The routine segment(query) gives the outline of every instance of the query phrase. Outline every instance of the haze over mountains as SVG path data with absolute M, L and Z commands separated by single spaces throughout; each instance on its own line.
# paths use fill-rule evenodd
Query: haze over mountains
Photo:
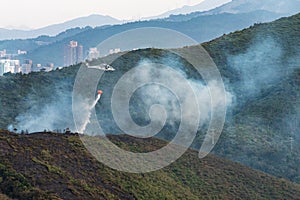
M 109 16 L 97 15 L 89 15 L 91 16 L 77 18 L 60 24 L 56 24 L 52 25 L 42 28 L 31 30 L 12 30 L 8 29 L 0 28 L 0 40 L 16 39 L 20 39 L 35 38 L 42 35 L 53 36 L 72 28 L 83 28 L 87 26 L 94 27 L 106 25 L 112 25 L 116 24 L 121 23 L 121 21 L 116 19 Z
M 289 16 L 297 13 L 300 9 L 300 0 L 269 0 L 265 1 L 251 0 L 234 0 L 232 1 L 228 0 L 227 3 L 223 0 L 205 0 L 199 4 L 192 6 L 185 6 L 181 8 L 169 11 L 161 15 L 147 18 L 145 19 L 152 19 L 165 18 L 166 21 L 175 19 L 178 20 L 188 20 L 198 16 L 207 15 L 216 15 L 224 13 L 238 14 L 245 13 L 253 12 L 262 10 L 267 11 L 273 14 L 272 21 L 282 16 Z M 0 28 L 0 40 L 17 39 L 21 39 L 34 38 L 43 35 L 54 36 L 68 29 L 75 28 L 77 27 L 82 28 L 88 26 L 94 27 L 106 25 L 110 25 L 119 24 L 123 22 L 109 16 L 97 15 L 89 15 L 91 16 L 77 18 L 60 24 L 51 25 L 46 27 L 33 30 L 13 30 L 2 28 Z M 267 22 L 263 18 L 258 22 Z M 186 15 L 184 17 L 181 15 Z M 170 16 L 170 18 L 166 18 Z M 178 15 L 180 16 L 173 16 Z
M 35 63 L 43 63 L 41 64 L 53 63 L 58 66 L 62 66 L 64 54 L 63 49 L 65 45 L 69 43 L 69 41 L 73 40 L 77 41 L 84 46 L 84 52 L 86 52 L 89 48 L 97 46 L 101 42 L 110 36 L 127 30 L 145 27 L 159 27 L 172 29 L 184 33 L 199 42 L 199 43 L 213 39 L 227 33 L 250 26 L 258 21 L 262 21 L 262 18 L 267 21 L 272 21 L 274 14 L 262 11 L 260 12 L 241 14 L 224 14 L 209 16 L 203 16 L 194 18 L 186 22 L 183 20 L 178 22 L 160 21 L 151 21 L 127 23 L 128 24 L 106 27 L 101 27 L 93 29 L 82 30 L 78 33 L 72 35 L 72 29 L 70 32 L 71 36 L 67 37 L 53 38 L 37 38 L 37 39 L 21 41 L 12 41 L 0 42 L 0 49 L 9 49 L 13 47 L 23 46 L 23 48 L 31 50 L 23 58 L 31 59 Z M 45 42 L 46 45 L 38 45 L 41 39 Z M 117 45 L 115 48 L 119 48 Z
M 227 13 L 236 14 L 253 12 L 262 10 L 278 14 L 281 14 L 281 16 L 289 16 L 297 13 L 300 9 L 300 0 L 268 0 L 264 1 L 254 0 L 229 0 L 225 2 L 221 0 L 206 0 L 201 3 L 194 6 L 185 6 L 181 8 L 169 11 L 156 17 L 159 18 L 168 17 L 172 15 L 182 15 L 191 14 L 192 17 L 203 15 L 214 15 L 223 13 Z
M 204 0 L 204 1 L 196 5 L 192 6 L 184 6 L 180 8 L 172 10 L 169 11 L 157 16 L 145 18 L 148 19 L 152 19 L 170 17 L 168 16 L 173 15 L 188 14 L 194 12 L 201 12 L 210 10 L 220 6 L 231 1 L 232 0 L 225 0 L 227 1 L 221 0 Z
M 263 1 L 257 0 L 233 0 L 229 3 L 214 9 L 213 10 L 206 13 L 207 14 L 217 14 L 226 12 L 227 13 L 242 13 L 249 12 L 257 10 L 264 10 L 276 13 L 281 13 L 287 15 L 291 15 L 295 14 L 299 12 L 300 6 L 300 1 L 298 0 L 267 0 Z
M 15 52 L 20 48 L 28 51 L 27 55 L 20 57 L 20 59 L 31 59 L 35 63 L 47 64 L 48 63 L 53 63 L 57 66 L 61 66 L 65 63 L 63 62 L 64 54 L 63 50 L 65 45 L 69 43 L 69 41 L 74 40 L 83 45 L 85 53 L 90 48 L 94 47 L 104 40 L 113 35 L 127 30 L 144 27 L 159 27 L 172 29 L 184 33 L 200 43 L 216 38 L 228 33 L 248 27 L 259 22 L 267 22 L 279 18 L 282 14 L 259 10 L 254 12 L 236 14 L 224 13 L 212 15 L 199 15 L 196 13 L 185 15 L 172 16 L 165 19 L 133 22 L 120 25 L 84 29 L 78 30 L 79 29 L 70 30 L 56 37 L 41 37 L 33 39 L 24 40 L 0 41 L 0 49 L 5 49 L 10 52 Z M 120 48 L 116 46 L 115 48 Z

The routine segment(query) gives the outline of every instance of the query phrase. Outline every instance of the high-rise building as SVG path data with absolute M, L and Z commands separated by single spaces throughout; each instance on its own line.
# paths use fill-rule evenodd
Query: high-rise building
M 89 51 L 88 55 L 88 59 L 91 60 L 96 59 L 100 57 L 100 53 L 97 48 L 90 48 Z
M 0 61 L 0 76 L 3 76 L 3 74 L 11 72 L 9 73 L 19 73 L 20 71 L 20 61 L 18 60 L 2 59 Z
M 76 63 L 79 63 L 83 61 L 84 60 L 83 55 L 83 46 L 82 45 L 78 45 L 77 47 L 77 51 L 76 54 L 77 52 Z
M 1 51 L 0 52 L 0 57 L 2 58 L 6 56 L 7 54 L 6 53 L 6 49 L 5 49 Z
M 29 64 L 32 65 L 33 63 L 33 61 L 29 59 L 27 59 L 26 61 L 25 59 L 25 64 Z
M 64 51 L 64 65 L 67 66 L 73 65 L 81 62 L 82 60 L 83 62 L 83 47 L 82 45 L 78 45 L 78 42 L 76 41 L 70 41 L 70 43 L 69 44 L 65 46 Z
M 116 49 L 111 49 L 109 50 L 109 54 L 113 54 L 121 52 L 121 49 L 119 48 L 114 48 Z
M 27 53 L 27 51 L 19 50 L 18 50 L 17 54 L 20 55 L 26 55 Z
M 21 68 L 21 72 L 24 74 L 29 74 L 32 70 L 32 65 L 28 64 L 22 64 Z
M 28 60 L 25 60 L 24 64 L 22 64 L 21 68 L 21 72 L 24 74 L 28 74 L 33 71 L 33 64 L 32 60 L 26 59 Z

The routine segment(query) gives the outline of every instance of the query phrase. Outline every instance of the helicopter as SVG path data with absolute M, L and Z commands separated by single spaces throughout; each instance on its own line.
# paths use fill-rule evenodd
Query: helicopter
M 111 72 L 114 71 L 116 70 L 111 66 L 109 64 L 103 63 L 99 65 L 94 65 L 90 66 L 88 62 L 83 63 L 88 67 L 86 68 L 93 69 L 97 69 L 105 71 L 108 71 L 106 72 L 111 71 Z

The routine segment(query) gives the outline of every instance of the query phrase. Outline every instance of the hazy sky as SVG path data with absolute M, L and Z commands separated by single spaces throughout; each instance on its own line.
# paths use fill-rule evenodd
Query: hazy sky
M 162 13 L 166 11 L 187 5 L 196 5 L 204 0 L 6 0 L 1 2 L 0 23 L 0 27 L 28 27 L 33 28 L 42 27 L 50 24 L 59 23 L 75 18 L 92 14 L 101 14 L 108 15 L 120 19 L 137 19 L 143 17 L 154 16 Z

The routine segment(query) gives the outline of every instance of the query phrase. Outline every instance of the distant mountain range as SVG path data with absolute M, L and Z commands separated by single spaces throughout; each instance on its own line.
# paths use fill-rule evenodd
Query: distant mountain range
M 300 12 L 300 0 L 268 0 L 264 1 L 254 0 L 234 0 L 213 9 L 207 11 L 199 12 L 192 12 L 189 14 L 184 15 L 184 14 L 179 15 L 170 13 L 169 17 L 165 18 L 165 20 L 170 21 L 180 21 L 184 20 L 186 21 L 196 17 L 210 15 L 217 15 L 226 13 L 235 14 L 249 13 L 259 11 L 265 11 L 270 12 L 274 14 L 273 20 L 280 17 L 290 16 Z M 197 9 L 198 6 L 201 6 L 201 4 L 194 6 L 190 9 Z M 266 20 L 262 19 L 263 22 L 266 22 Z
M 51 25 L 46 27 L 33 30 L 12 30 L 8 29 L 0 28 L 0 40 L 16 39 L 20 39 L 35 38 L 42 35 L 54 36 L 69 29 L 74 28 L 83 28 L 87 26 L 94 27 L 106 25 L 111 25 L 120 23 L 122 22 L 118 20 L 109 16 L 97 15 L 91 15 L 86 17 L 82 17 L 65 22 L 64 23 Z
M 185 6 L 181 8 L 169 11 L 158 16 L 150 17 L 142 19 L 144 20 L 166 18 L 168 18 L 164 20 L 174 20 L 174 17 L 177 21 L 181 16 L 183 20 L 185 20 L 204 15 L 212 15 L 226 13 L 236 14 L 253 12 L 255 11 L 262 10 L 271 12 L 281 16 L 287 16 L 295 14 L 300 10 L 300 0 L 265 0 L 267 1 L 251 0 L 206 0 L 194 6 Z M 126 21 L 121 21 L 117 19 L 113 18 L 109 16 L 97 15 L 89 15 L 91 16 L 77 18 L 60 24 L 56 24 L 41 28 L 32 30 L 24 30 L 0 28 L 0 40 L 18 39 L 22 39 L 35 38 L 42 35 L 54 36 L 69 29 L 76 28 L 83 28 L 87 26 L 96 27 L 106 25 L 112 25 L 119 24 Z
M 86 52 L 89 48 L 97 46 L 101 42 L 115 34 L 132 29 L 146 27 L 156 27 L 172 29 L 184 33 L 199 42 L 199 43 L 211 40 L 224 34 L 228 33 L 248 27 L 256 23 L 270 21 L 279 17 L 278 14 L 265 11 L 254 11 L 256 12 L 237 14 L 230 14 L 226 13 L 215 15 L 208 15 L 195 17 L 185 21 L 186 16 L 178 16 L 178 21 L 166 20 L 155 20 L 127 23 L 122 25 L 118 25 L 105 27 L 99 27 L 92 29 L 91 28 L 84 30 L 73 29 L 76 31 L 74 35 L 71 29 L 68 34 L 64 34 L 59 37 L 47 37 L 25 40 L 0 41 L 0 49 L 14 50 L 15 52 L 20 46 L 24 50 L 28 50 L 28 54 L 24 56 L 20 57 L 20 59 L 31 59 L 35 63 L 47 64 L 48 63 L 53 63 L 57 66 L 63 66 L 64 51 L 63 50 L 65 45 L 69 43 L 69 41 L 73 40 L 77 41 L 84 46 L 84 52 Z
M 185 6 L 181 8 L 172 10 L 157 16 L 151 18 L 166 18 L 171 17 L 171 18 L 180 16 L 185 15 L 189 18 L 204 15 L 212 15 L 226 13 L 236 14 L 241 13 L 247 13 L 255 11 L 262 10 L 268 11 L 274 13 L 281 14 L 281 16 L 287 16 L 295 14 L 300 11 L 300 0 L 268 0 L 264 1 L 256 0 L 206 0 L 194 6 Z
M 232 0 L 204 0 L 204 1 L 196 5 L 192 6 L 184 6 L 180 8 L 172 10 L 169 11 L 157 16 L 145 18 L 146 19 L 155 19 L 169 17 L 170 15 L 174 15 L 187 14 L 194 12 L 200 12 L 207 11 L 220 6 L 231 1 Z
M 243 13 L 250 12 L 258 10 L 265 10 L 270 12 L 279 13 L 287 15 L 292 15 L 298 13 L 300 10 L 300 1 L 298 0 L 263 0 L 265 1 L 257 0 L 232 0 L 232 1 L 210 11 L 205 13 L 206 14 L 210 14 L 231 13 Z
M 196 12 L 184 15 L 172 15 L 168 18 L 144 21 L 140 21 L 108 26 L 102 26 L 94 28 L 89 27 L 83 28 L 76 28 L 70 29 L 56 36 L 46 36 L 23 40 L 10 40 L 0 41 L 0 50 L 5 49 L 9 52 L 15 52 L 19 49 L 28 51 L 28 54 L 18 59 L 31 59 L 35 63 L 47 64 L 48 63 L 53 63 L 57 66 L 63 66 L 63 47 L 72 40 L 75 40 L 84 46 L 85 53 L 89 48 L 97 46 L 102 41 L 115 34 L 131 29 L 145 27 L 159 27 L 172 29 L 186 34 L 200 43 L 205 42 L 237 30 L 241 30 L 257 23 L 269 22 L 284 16 L 290 15 L 300 10 L 300 1 L 294 0 L 268 0 L 263 2 L 255 0 L 234 0 L 230 2 L 212 10 L 204 12 Z M 108 17 L 94 15 L 84 18 L 82 18 L 67 22 L 63 24 L 55 25 L 45 28 L 34 33 L 38 35 L 46 32 L 54 34 L 63 29 L 77 25 L 82 27 L 86 25 L 96 26 L 97 24 L 103 24 L 110 19 L 110 23 L 120 23 L 119 21 Z M 198 5 L 198 9 L 204 5 L 208 6 L 210 1 L 205 1 Z M 215 1 L 211 3 L 214 6 L 222 1 Z

